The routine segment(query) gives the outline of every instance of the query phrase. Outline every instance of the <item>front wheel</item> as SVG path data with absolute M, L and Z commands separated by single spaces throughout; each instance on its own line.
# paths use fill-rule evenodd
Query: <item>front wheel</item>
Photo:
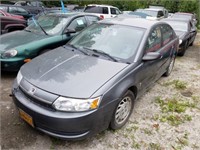
M 132 92 L 128 90 L 124 96 L 123 96 L 115 109 L 110 125 L 110 128 L 113 129 L 118 129 L 125 125 L 129 118 L 132 112 L 134 104 L 135 97 L 133 93 L 134 92 Z

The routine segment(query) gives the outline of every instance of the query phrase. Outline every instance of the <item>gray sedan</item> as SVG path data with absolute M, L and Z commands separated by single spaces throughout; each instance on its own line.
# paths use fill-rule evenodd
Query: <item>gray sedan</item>
M 20 117 L 33 127 L 52 136 L 67 139 L 82 139 L 103 131 L 109 127 L 112 129 L 118 129 L 125 125 L 131 115 L 134 105 L 135 100 L 139 97 L 163 75 L 168 76 L 171 72 L 174 64 L 178 46 L 178 39 L 172 28 L 167 23 L 153 21 L 137 18 L 114 18 L 101 21 L 90 26 L 79 34 L 66 45 L 41 55 L 30 62 L 22 66 L 13 85 L 12 91 L 14 101 L 19 111 Z

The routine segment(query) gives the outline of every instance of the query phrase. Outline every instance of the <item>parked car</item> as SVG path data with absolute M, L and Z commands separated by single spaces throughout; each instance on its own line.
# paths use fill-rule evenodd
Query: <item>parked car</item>
M 18 15 L 22 16 L 26 19 L 27 19 L 33 16 L 33 14 L 31 14 L 31 13 L 20 6 L 11 5 L 5 4 L 0 4 L 0 10 L 2 10 L 6 12 L 14 15 Z
M 173 67 L 178 47 L 178 38 L 171 27 L 167 24 L 163 22 L 157 22 L 139 18 L 114 18 L 101 21 L 90 26 L 75 37 L 66 45 L 44 54 L 34 59 L 29 63 L 22 66 L 13 85 L 12 91 L 14 101 L 19 111 L 22 118 L 33 127 L 52 136 L 67 139 L 82 139 L 100 132 L 106 129 L 110 126 L 113 129 L 118 129 L 125 125 L 129 118 L 132 112 L 135 100 L 154 84 L 162 75 L 168 76 L 171 72 Z
M 36 15 L 44 10 L 46 7 L 43 2 L 39 1 L 18 1 L 13 5 L 20 6 L 25 9 L 29 11 L 31 13 L 35 15 Z
M 86 6 L 84 10 L 84 12 L 98 14 L 100 18 L 104 19 L 105 18 L 111 18 L 116 16 L 117 15 L 122 14 L 122 12 L 116 7 L 108 5 L 101 5 L 91 4 L 87 6 Z
M 191 21 L 196 27 L 197 23 L 197 19 L 196 14 L 182 12 L 178 12 L 176 13 L 175 13 L 170 17 L 175 18 L 186 18 L 190 20 L 191 20 Z
M 19 15 L 15 15 L 5 12 L 2 10 L 0 10 L 0 16 L 4 16 L 9 17 L 20 19 L 24 19 L 24 17 Z
M 38 20 L 34 20 L 35 23 L 30 25 L 22 31 L 18 31 L 3 35 L 0 38 L 1 43 L 0 44 L 0 54 L 1 70 L 10 71 L 17 71 L 24 63 L 37 56 L 45 52 L 53 49 L 64 44 L 72 38 L 75 34 L 74 32 L 78 32 L 76 34 L 80 31 L 89 25 L 96 21 L 101 20 L 98 16 L 90 14 L 80 13 L 72 13 L 62 14 L 50 14 L 39 17 Z
M 147 18 L 149 15 L 145 13 L 133 11 L 128 11 L 130 12 L 126 12 L 122 14 L 118 15 L 118 17 L 120 17 L 123 16 L 121 17 L 125 16 L 137 18 Z
M 190 19 L 184 18 L 166 18 L 168 19 L 163 19 L 164 22 L 166 22 L 171 25 L 174 30 L 179 37 L 180 40 L 182 41 L 180 45 L 179 44 L 179 48 L 178 55 L 180 56 L 184 56 L 185 53 L 188 47 L 193 45 L 193 43 L 195 39 L 197 33 L 197 29 L 192 23 Z
M 0 16 L 0 28 L 1 34 L 2 34 L 18 30 L 23 30 L 26 26 L 26 21 L 22 19 L 19 19 L 14 17 Z M 1 35 L 0 38 L 0 45 L 3 44 L 3 41 L 1 41 L 1 37 L 4 35 Z M 10 42 L 11 39 L 6 39 L 9 40 L 5 42 L 7 43 Z M 15 38 L 14 40 L 16 40 Z
M 135 10 L 135 12 L 138 12 L 143 13 L 149 16 L 145 17 L 148 19 L 156 20 L 160 20 L 164 18 L 167 18 L 168 17 L 168 13 L 166 9 L 161 8 L 157 7 L 159 8 L 155 7 L 156 8 L 153 7 L 149 7 L 151 8 L 139 9 Z

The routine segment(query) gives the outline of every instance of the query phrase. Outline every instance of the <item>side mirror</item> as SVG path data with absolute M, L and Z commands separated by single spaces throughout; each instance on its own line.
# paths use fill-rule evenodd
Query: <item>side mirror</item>
M 158 59 L 162 58 L 162 55 L 160 53 L 156 52 L 149 52 L 145 54 L 142 59 L 144 61 L 149 61 Z
M 66 29 L 64 32 L 64 34 L 70 34 L 75 33 L 77 32 L 73 29 Z

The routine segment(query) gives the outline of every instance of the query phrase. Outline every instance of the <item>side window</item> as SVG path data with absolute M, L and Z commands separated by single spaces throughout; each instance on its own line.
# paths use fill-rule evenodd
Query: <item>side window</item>
M 19 12 L 17 8 L 18 7 L 9 7 L 9 13 L 19 13 Z
M 161 37 L 161 31 L 159 26 L 158 26 L 154 28 L 153 28 L 150 33 L 147 39 L 146 48 L 146 52 L 153 52 L 158 51 L 161 47 L 162 42 Z
M 23 13 L 28 13 L 25 9 L 18 7 L 17 10 L 18 8 L 18 12 Z
M 104 14 L 108 14 L 108 8 L 106 7 L 102 7 L 102 13 Z
M 163 11 L 158 11 L 158 13 L 157 17 L 159 18 L 164 16 Z
M 0 10 L 6 11 L 7 13 L 7 7 L 1 6 L 0 5 Z
M 80 17 L 75 19 L 69 24 L 68 29 L 74 29 L 76 31 L 80 31 L 86 27 L 87 26 L 86 21 L 84 17 Z
M 111 14 L 117 14 L 116 9 L 114 8 L 110 8 L 111 12 Z
M 86 16 L 89 23 L 90 24 L 91 24 L 100 20 L 100 18 L 95 16 Z
M 171 41 L 174 37 L 174 33 L 172 28 L 168 25 L 163 25 L 161 26 L 163 38 L 163 45 L 165 45 Z

